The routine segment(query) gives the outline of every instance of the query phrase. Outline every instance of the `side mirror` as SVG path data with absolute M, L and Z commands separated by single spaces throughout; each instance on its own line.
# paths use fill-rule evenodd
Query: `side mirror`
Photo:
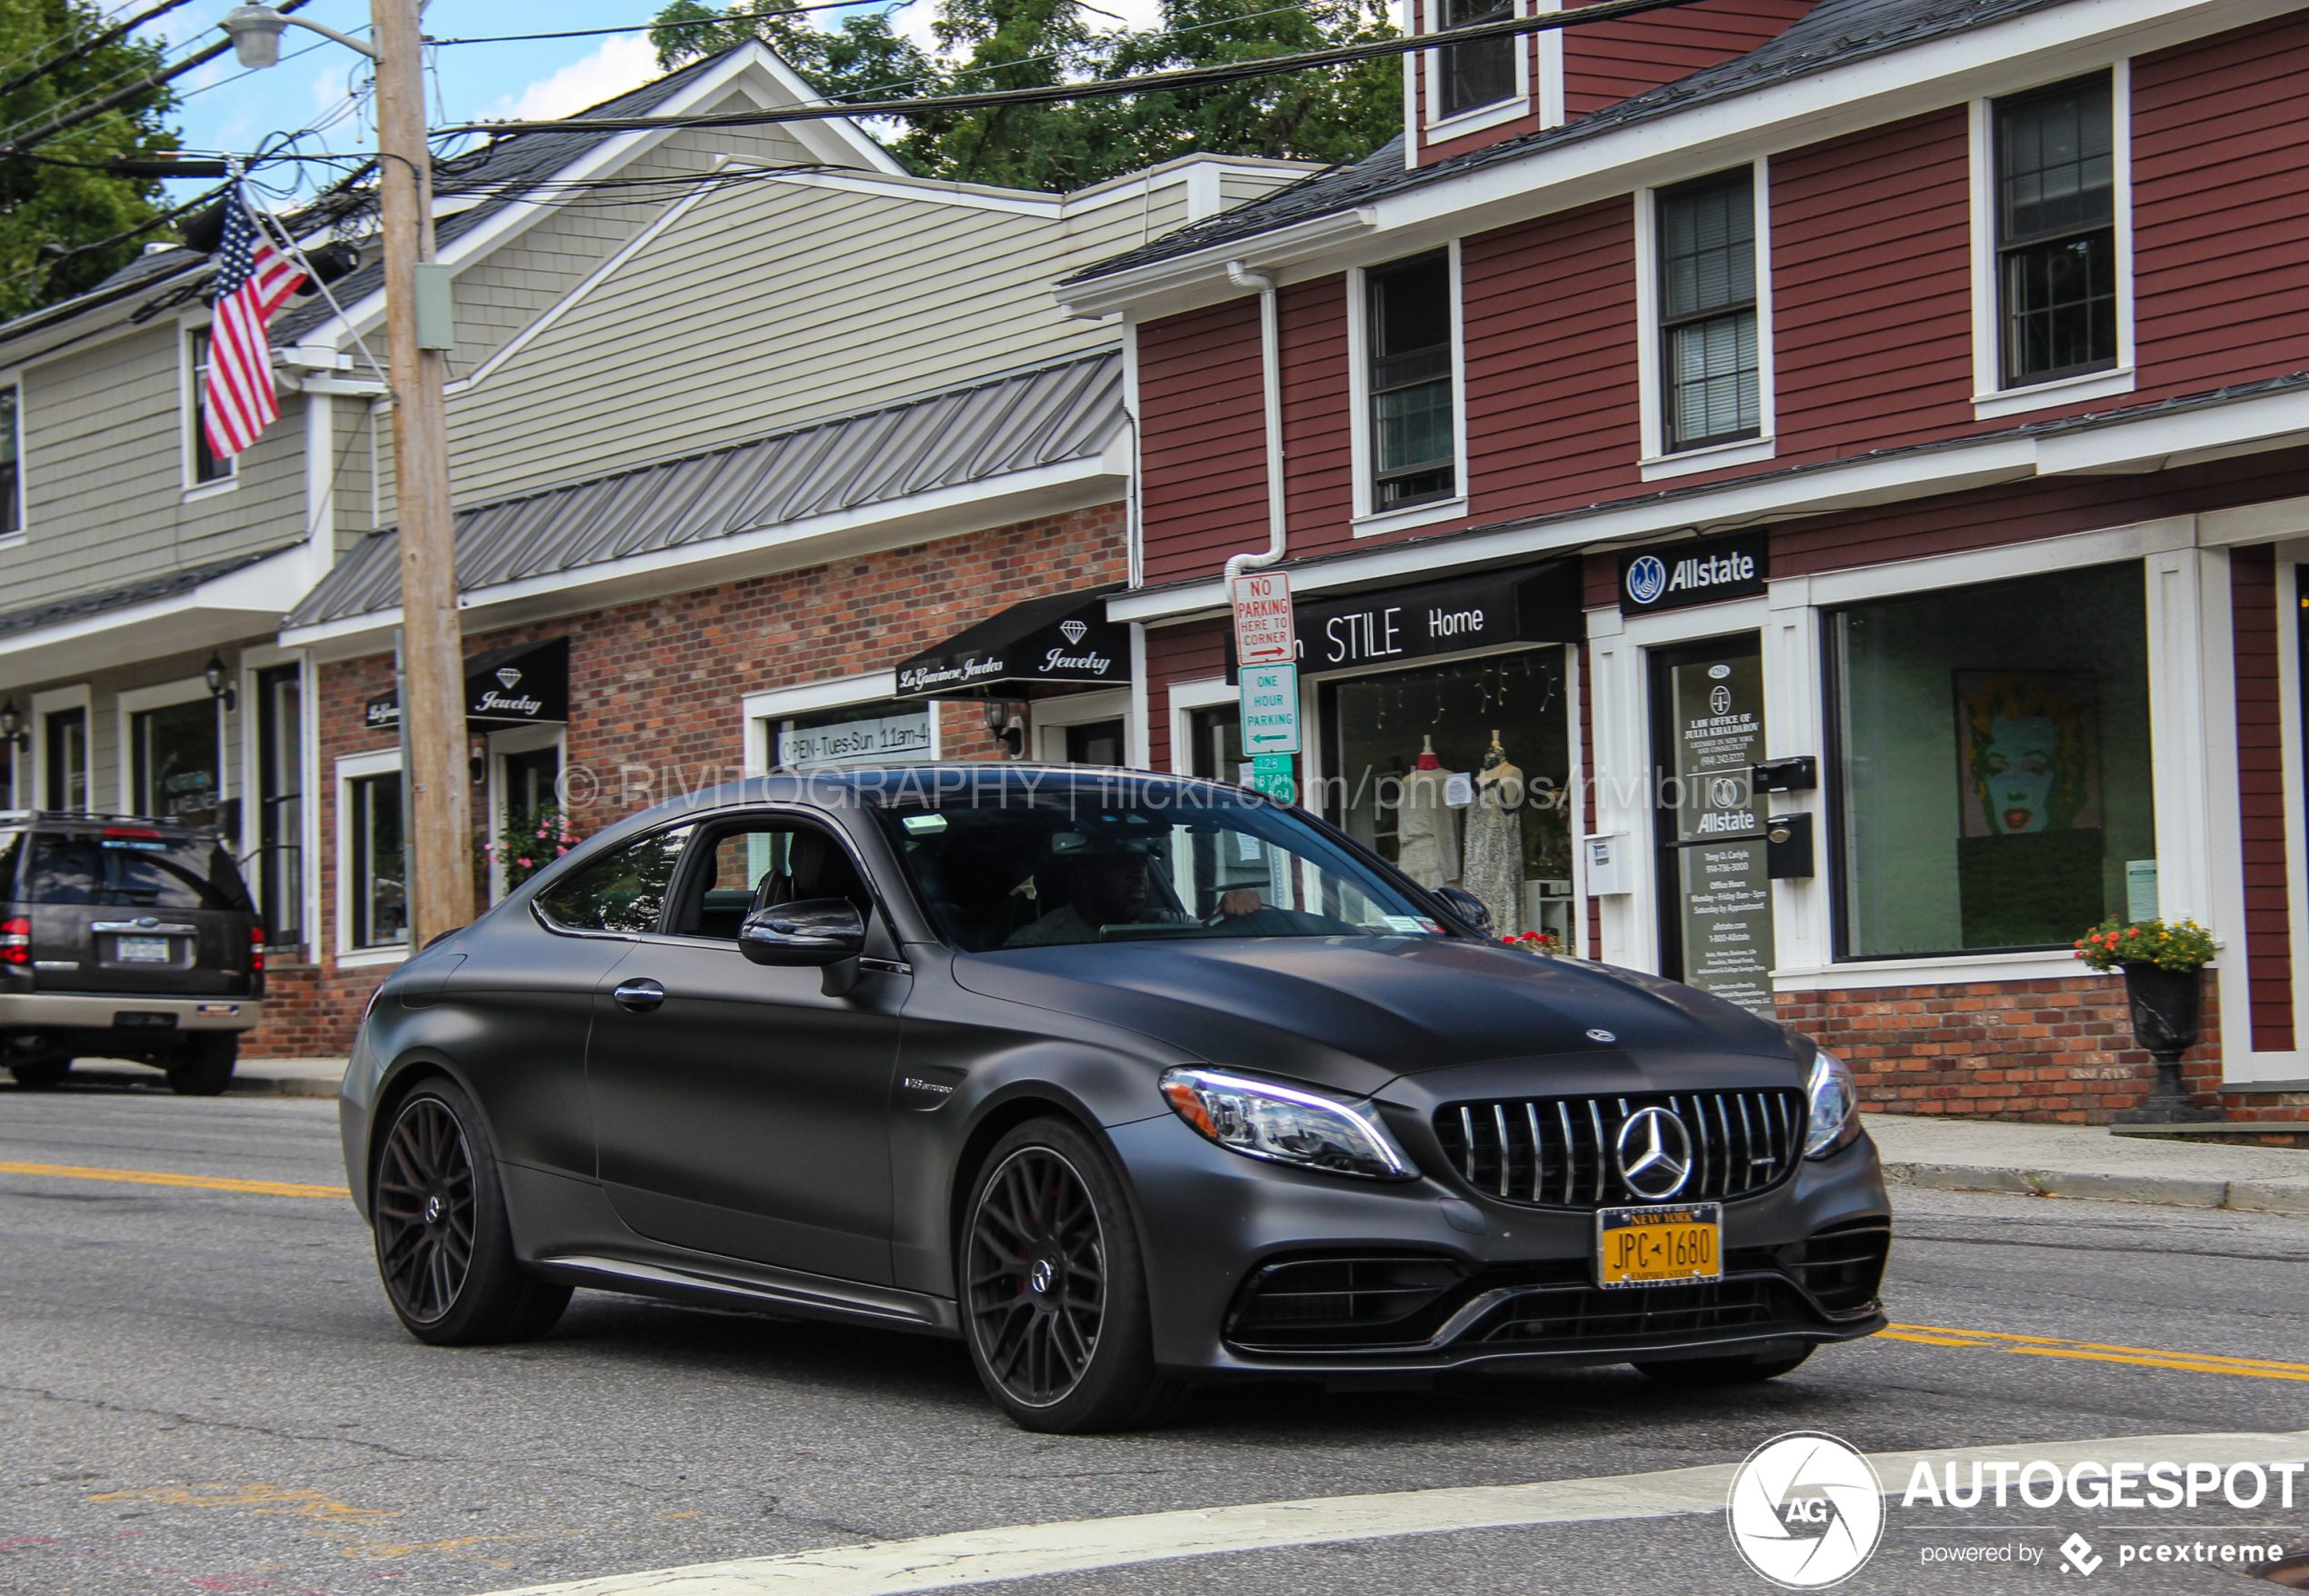
M 1434 890 L 1434 895 L 1466 924 L 1487 936 L 1496 934 L 1490 912 L 1479 897 L 1463 888 L 1445 886 Z
M 765 966 L 815 967 L 828 965 L 861 953 L 865 941 L 865 923 L 855 905 L 843 899 L 815 899 L 752 911 L 744 918 L 737 939 L 740 951 L 749 962 Z

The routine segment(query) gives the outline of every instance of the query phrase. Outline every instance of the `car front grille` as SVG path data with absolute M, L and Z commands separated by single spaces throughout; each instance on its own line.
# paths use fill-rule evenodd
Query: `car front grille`
M 1489 1328 L 1476 1327 L 1485 1342 L 1541 1341 L 1567 1350 L 1592 1343 L 1639 1342 L 1771 1326 L 1784 1315 L 1770 1281 L 1747 1279 L 1613 1290 L 1534 1291 L 1513 1297 L 1494 1314 Z
M 1805 1122 L 1805 1100 L 1800 1091 L 1771 1089 L 1494 1101 L 1448 1104 L 1434 1112 L 1434 1129 L 1454 1170 L 1474 1190 L 1500 1201 L 1546 1207 L 1582 1209 L 1657 1201 L 1629 1187 L 1619 1173 L 1614 1154 L 1619 1131 L 1629 1118 L 1646 1108 L 1664 1108 L 1682 1121 L 1691 1142 L 1691 1175 L 1672 1196 L 1678 1202 L 1718 1201 L 1759 1194 L 1784 1181 L 1797 1162 Z

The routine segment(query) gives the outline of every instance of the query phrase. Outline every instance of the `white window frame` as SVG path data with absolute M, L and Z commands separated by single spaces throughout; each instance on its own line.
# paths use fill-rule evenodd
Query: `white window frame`
M 897 697 L 895 672 L 888 669 L 744 695 L 740 706 L 745 736 L 742 762 L 745 776 L 762 776 L 775 769 L 779 722 L 796 715 L 847 706 L 889 701 Z M 943 732 L 938 700 L 925 700 L 932 741 L 927 761 L 943 758 Z
M 31 801 L 23 806 L 35 809 L 45 808 L 47 782 L 47 721 L 52 714 L 77 709 L 83 712 L 87 759 L 86 782 L 90 806 L 98 803 L 95 786 L 97 766 L 92 687 L 85 683 L 32 694 L 26 718 L 34 738 L 29 763 L 32 771 Z
M 205 483 L 195 479 L 197 459 L 195 436 L 202 424 L 197 399 L 195 339 L 211 333 L 213 323 L 206 319 L 188 319 L 179 324 L 178 354 L 181 496 L 187 502 L 216 496 L 239 486 L 238 455 L 229 457 L 226 475 Z
M 137 805 L 135 783 L 133 725 L 135 713 L 204 701 L 212 702 L 215 717 L 219 769 L 216 801 L 221 809 L 235 794 L 227 721 L 221 698 L 212 695 L 204 677 L 192 677 L 120 692 L 115 700 L 117 813 L 131 814 L 148 813 Z
M 17 547 L 25 542 L 29 528 L 25 417 L 26 396 L 23 372 L 15 369 L 0 369 L 0 389 L 13 390 L 15 396 L 14 423 L 16 471 L 16 531 L 0 534 L 0 550 Z
M 1239 703 L 1239 689 L 1221 677 L 1170 684 L 1168 693 L 1171 729 L 1170 750 L 1171 772 L 1184 775 L 1191 775 L 1193 762 L 1189 753 L 1193 732 L 1193 713 L 1200 710 Z M 1224 772 L 1213 779 L 1228 780 Z
M 1772 284 L 1773 276 L 1769 156 L 1760 154 L 1751 160 L 1754 235 L 1755 303 L 1759 365 L 1759 437 L 1670 453 L 1668 445 L 1658 242 L 1658 196 L 1663 189 L 1734 171 L 1742 163 L 1733 162 L 1673 183 L 1636 191 L 1634 206 L 1641 440 L 1640 474 L 1647 482 L 1768 461 L 1776 455 L 1776 372 Z
M 2137 381 L 2134 318 L 2134 261 L 2132 180 L 2130 58 L 2119 57 L 2111 63 L 2114 198 L 2117 283 L 2117 358 L 2114 368 L 2004 389 L 2001 355 L 2002 317 L 1997 267 L 1997 229 L 1994 102 L 2029 92 L 2024 86 L 2004 95 L 1974 98 L 1969 105 L 1969 168 L 1972 221 L 1972 316 L 1974 387 L 1972 402 L 1976 420 L 1995 419 L 2134 392 Z M 2044 86 L 2092 75 L 2098 68 L 2087 67 L 2047 79 Z
M 1381 513 L 1373 511 L 1373 474 L 1375 464 L 1370 414 L 1368 274 L 1432 251 L 1417 250 L 1348 272 L 1348 338 L 1353 474 L 1353 536 L 1367 537 L 1464 517 L 1469 501 L 1465 365 L 1461 241 L 1454 237 L 1444 245 L 1450 290 L 1451 372 L 1456 493 L 1450 498 Z
M 486 842 L 500 841 L 507 823 L 507 785 L 505 764 L 507 755 L 553 749 L 557 753 L 563 778 L 562 790 L 566 792 L 567 758 L 565 724 L 546 723 L 512 728 L 489 733 L 486 739 Z M 489 854 L 488 877 L 489 903 L 502 901 L 505 891 L 504 859 L 493 852 Z
M 1133 710 L 1133 692 L 1127 688 L 1070 693 L 1033 702 L 1029 707 L 1031 743 L 1036 760 L 1049 763 L 1066 763 L 1065 730 L 1076 725 L 1119 719 L 1125 725 L 1125 768 L 1144 768 L 1145 754 Z
M 1424 143 L 1438 144 L 1531 116 L 1534 112 L 1529 35 L 1513 36 L 1515 87 L 1513 96 L 1444 118 L 1440 112 L 1441 48 L 1422 51 L 1420 58 L 1425 87 L 1421 101 Z M 1514 0 L 1510 15 L 1520 17 L 1534 15 L 1541 10 L 1558 10 L 1563 0 Z M 1556 42 L 1555 100 L 1560 122 L 1562 92 L 1560 33 L 1552 32 L 1543 36 Z M 1443 0 L 1415 0 L 1421 22 L 1432 25 L 1434 11 Z M 1547 74 L 1541 72 L 1541 100 L 1545 98 Z M 1421 31 L 1439 32 L 1431 25 Z M 1545 105 L 1539 106 L 1544 123 Z
M 356 779 L 401 772 L 401 752 L 395 748 L 338 757 L 335 762 L 333 787 L 335 866 L 335 923 L 330 940 L 337 969 L 385 966 L 405 962 L 412 951 L 408 943 L 387 947 L 355 949 L 351 943 L 353 837 L 350 818 L 350 789 Z

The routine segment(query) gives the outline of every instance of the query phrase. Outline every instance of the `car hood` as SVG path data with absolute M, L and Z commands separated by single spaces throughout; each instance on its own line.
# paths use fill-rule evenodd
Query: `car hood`
M 1646 1062 L 1735 1056 L 1774 1060 L 1783 1074 L 1794 1058 L 1790 1036 L 1777 1025 L 1685 985 L 1583 961 L 1548 958 L 1459 938 L 1217 938 L 1018 949 L 956 958 L 954 976 L 963 986 L 985 995 L 1109 1022 L 1154 1037 L 1203 1062 L 1309 1080 L 1345 1090 L 1372 1092 L 1394 1078 L 1491 1061 L 1584 1058 L 1633 1090 L 1644 1083 Z

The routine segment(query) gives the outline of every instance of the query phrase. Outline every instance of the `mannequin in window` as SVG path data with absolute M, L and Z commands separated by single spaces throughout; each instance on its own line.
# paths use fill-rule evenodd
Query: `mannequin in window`
M 1404 781 L 1397 818 L 1398 866 L 1419 885 L 1431 889 L 1445 885 L 1460 873 L 1455 816 L 1445 802 L 1444 773 L 1432 746 L 1432 734 L 1426 736 L 1414 770 Z
M 1464 872 L 1461 885 L 1482 900 L 1491 913 L 1494 933 L 1505 938 L 1520 934 L 1524 853 L 1521 811 L 1524 796 L 1524 773 L 1508 760 L 1496 730 L 1474 781 L 1474 794 L 1466 817 Z

